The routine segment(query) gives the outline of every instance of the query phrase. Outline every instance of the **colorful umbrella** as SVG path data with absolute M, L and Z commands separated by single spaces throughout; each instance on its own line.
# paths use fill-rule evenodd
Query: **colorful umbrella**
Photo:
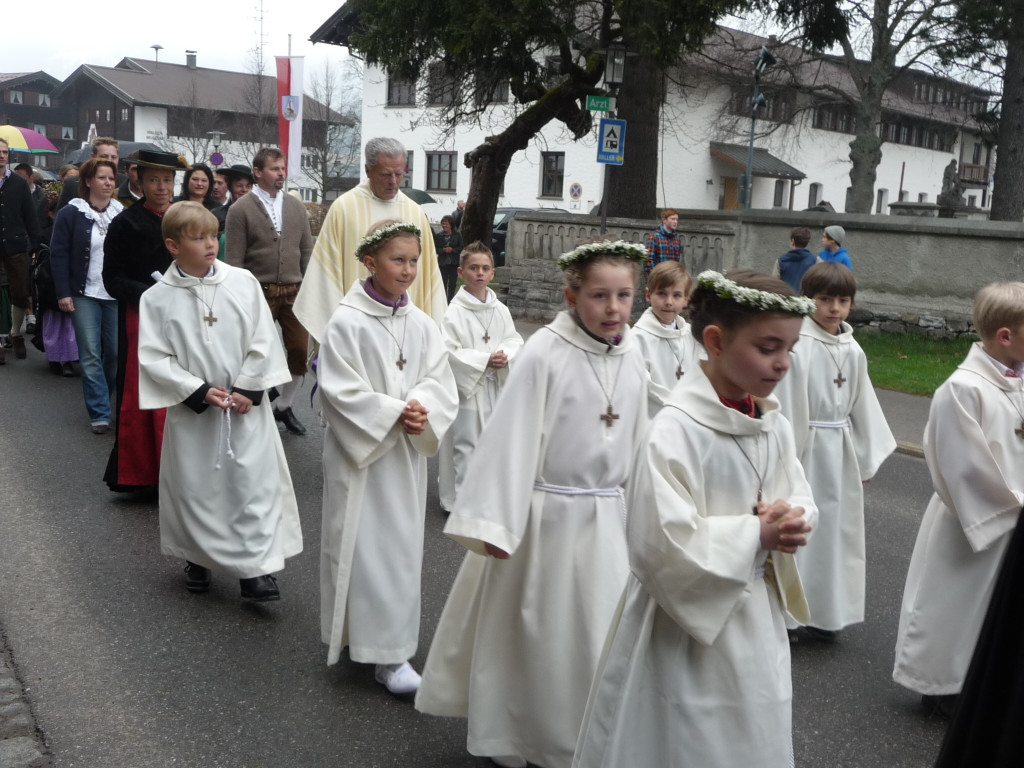
M 0 137 L 7 141 L 11 150 L 36 154 L 45 153 L 59 153 L 58 149 L 43 135 L 33 130 L 10 125 L 2 125 L 0 129 Z

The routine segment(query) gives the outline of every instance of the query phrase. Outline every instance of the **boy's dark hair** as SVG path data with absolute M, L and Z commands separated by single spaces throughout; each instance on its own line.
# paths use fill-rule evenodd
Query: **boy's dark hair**
M 794 245 L 798 248 L 806 248 L 810 240 L 811 235 L 811 231 L 808 227 L 799 226 L 793 228 L 791 231 L 791 239 Z
M 848 297 L 853 301 L 856 293 L 856 281 L 851 271 L 844 265 L 837 262 L 820 262 L 808 268 L 803 277 L 801 283 L 801 293 L 805 296 L 812 298 L 817 295 Z
M 465 246 L 461 252 L 459 267 L 463 269 L 471 256 L 479 254 L 484 254 L 490 259 L 492 267 L 494 266 L 493 254 L 490 248 L 485 245 L 482 241 L 476 240 Z
M 703 332 L 709 325 L 716 325 L 728 332 L 733 332 L 757 318 L 766 314 L 766 310 L 740 304 L 728 297 L 720 297 L 712 288 L 702 288 L 698 282 L 691 295 L 688 310 L 692 334 L 696 341 L 703 346 Z M 780 279 L 752 270 L 743 269 L 729 271 L 725 277 L 743 287 L 769 292 L 789 297 L 796 295 L 790 286 Z

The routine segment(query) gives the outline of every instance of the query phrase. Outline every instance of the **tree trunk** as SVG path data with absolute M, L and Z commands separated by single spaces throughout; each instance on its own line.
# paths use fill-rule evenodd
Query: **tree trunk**
M 623 166 L 607 166 L 609 173 L 607 211 L 609 216 L 640 218 L 657 218 L 657 198 L 658 164 L 660 156 L 660 113 L 664 91 L 664 71 L 649 56 L 640 55 L 627 58 L 623 82 L 617 97 L 618 116 L 627 121 L 625 156 Z
M 998 159 L 995 171 L 992 204 L 990 212 L 990 220 L 1020 222 L 1024 216 L 1024 175 L 1020 173 L 1021 163 L 1024 158 L 1024 19 L 1015 18 L 1010 26 L 1012 35 L 1006 42 L 1006 57 L 998 135 Z
M 879 134 L 879 123 L 881 119 L 880 99 L 864 96 L 856 109 L 857 133 L 855 139 L 851 141 L 849 157 L 851 161 L 850 177 L 851 187 L 845 209 L 849 213 L 871 213 L 874 200 L 874 189 L 877 176 L 877 168 L 882 159 L 882 140 Z

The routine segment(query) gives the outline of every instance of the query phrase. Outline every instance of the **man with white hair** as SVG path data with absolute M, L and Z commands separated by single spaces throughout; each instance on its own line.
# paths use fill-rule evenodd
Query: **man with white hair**
M 373 223 L 386 219 L 396 219 L 416 225 L 421 229 L 421 251 L 418 274 L 408 293 L 412 302 L 440 325 L 447 307 L 429 221 L 420 206 L 399 191 L 406 167 L 406 151 L 401 143 L 392 138 L 373 138 L 365 146 L 366 179 L 333 202 L 324 221 L 294 305 L 294 313 L 317 342 L 321 341 L 328 322 L 344 295 L 358 278 L 366 278 L 367 272 L 355 258 L 356 247 Z

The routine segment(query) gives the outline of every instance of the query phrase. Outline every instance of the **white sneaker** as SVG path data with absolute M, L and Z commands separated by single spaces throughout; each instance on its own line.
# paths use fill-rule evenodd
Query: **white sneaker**
M 517 755 L 507 755 L 505 756 L 493 756 L 490 758 L 493 763 L 504 768 L 527 768 L 528 763 L 525 759 Z
M 386 687 L 393 694 L 400 695 L 414 693 L 418 690 L 421 682 L 421 676 L 414 670 L 407 660 L 399 664 L 378 664 L 375 668 L 375 680 Z

